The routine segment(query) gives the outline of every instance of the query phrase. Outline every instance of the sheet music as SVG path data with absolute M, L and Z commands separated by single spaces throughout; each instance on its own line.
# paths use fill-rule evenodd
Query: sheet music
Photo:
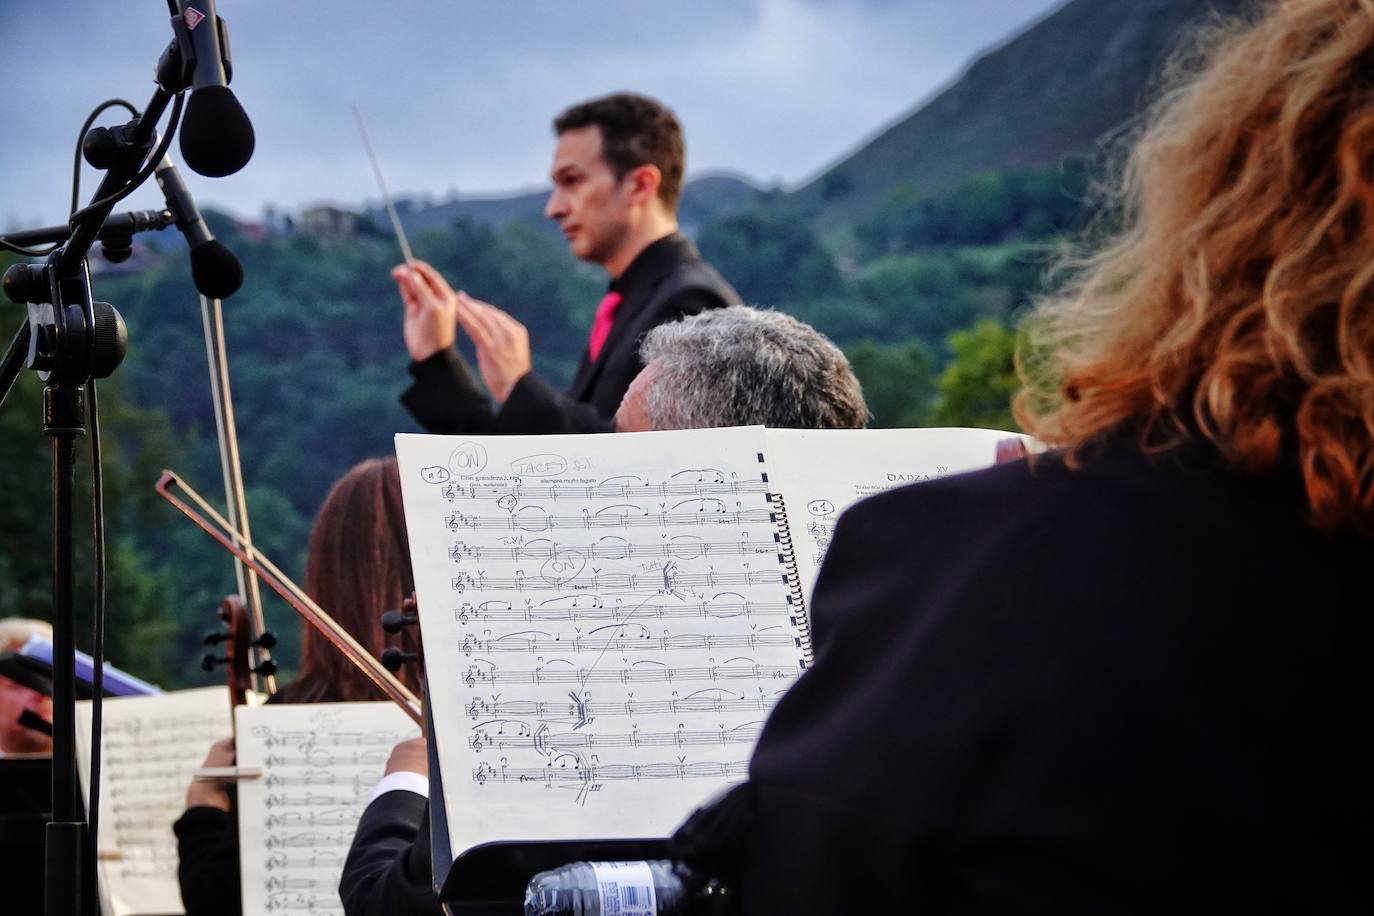
M 762 427 L 639 434 L 476 438 L 399 435 L 397 445 L 450 830 L 455 854 L 484 841 L 663 836 L 719 788 L 745 778 L 747 762 L 767 712 L 800 671 L 806 629 L 792 600 L 769 491 Z
M 227 687 L 214 687 L 147 696 L 106 698 L 103 703 L 102 756 L 98 867 L 103 910 L 114 916 L 148 916 L 183 913 L 177 878 L 177 848 L 172 826 L 184 811 L 187 788 L 213 743 L 231 735 L 230 702 Z M 77 732 L 78 764 L 83 788 L 89 787 L 91 702 L 77 703 Z
M 784 495 L 798 572 L 808 606 L 815 580 L 840 514 L 860 499 L 889 489 L 993 465 L 996 442 L 1019 434 L 994 430 L 963 428 L 929 428 L 917 429 L 835 430 L 766 429 L 767 455 L 776 472 L 777 487 Z
M 344 916 L 337 890 L 343 864 L 369 794 L 381 777 L 394 744 L 419 735 L 419 730 L 400 708 L 389 702 L 260 706 L 236 709 L 237 760 L 240 767 L 262 768 L 263 777 L 239 782 L 238 797 L 243 912 Z

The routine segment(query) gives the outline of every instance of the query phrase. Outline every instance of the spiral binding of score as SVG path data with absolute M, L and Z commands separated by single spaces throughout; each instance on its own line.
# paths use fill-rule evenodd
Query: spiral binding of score
M 814 660 L 811 631 L 804 592 L 795 558 L 795 551 L 784 498 L 780 493 L 770 492 L 768 496 L 777 520 L 780 556 L 789 592 L 788 599 L 792 609 L 791 621 L 797 633 L 803 656 L 803 667 L 810 668 Z

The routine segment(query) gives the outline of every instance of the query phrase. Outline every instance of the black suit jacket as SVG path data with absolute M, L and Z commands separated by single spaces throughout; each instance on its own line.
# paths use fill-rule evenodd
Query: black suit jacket
M 432 885 L 432 871 L 428 838 L 428 799 L 409 791 L 398 790 L 384 793 L 367 806 L 361 818 L 341 875 L 339 891 L 347 916 L 433 916 L 442 912 Z
M 1073 472 L 1051 457 L 908 487 L 864 501 L 841 517 L 813 597 L 816 663 L 780 701 L 762 733 L 746 784 L 684 828 L 678 842 L 713 871 L 733 875 L 748 915 L 868 913 L 1356 913 L 1374 906 L 1374 759 L 1366 733 L 1374 696 L 1368 661 L 1374 628 L 1369 599 L 1372 542 L 1319 536 L 1304 521 L 1296 477 L 1249 482 L 1224 473 L 1206 458 L 1153 465 L 1131 450 L 1109 450 Z
M 708 309 L 739 303 L 738 295 L 698 253 L 691 241 L 674 233 L 647 246 L 610 287 L 622 295 L 612 328 L 596 362 L 584 355 L 568 392 L 559 392 L 532 371 L 518 382 L 505 403 L 494 414 L 489 396 L 461 356 L 452 347 L 410 367 L 414 381 L 400 399 L 419 423 L 429 432 L 453 434 L 533 434 L 612 431 L 615 412 L 627 388 L 643 366 L 638 353 L 641 338 L 653 327 Z

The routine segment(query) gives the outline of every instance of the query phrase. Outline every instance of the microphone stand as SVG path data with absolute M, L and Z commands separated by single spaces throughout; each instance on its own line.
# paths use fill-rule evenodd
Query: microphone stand
M 121 195 L 157 146 L 157 124 L 171 99 L 190 84 L 175 40 L 158 60 L 157 89 L 141 115 L 121 127 L 93 129 L 84 139 L 83 152 L 90 165 L 107 170 L 89 206 L 73 215 L 68 240 L 49 255 L 44 265 L 14 264 L 4 275 L 4 291 L 13 302 L 28 304 L 28 314 L 0 364 L 0 405 L 6 400 L 22 366 L 36 371 L 44 382 L 43 433 L 51 438 L 53 649 L 53 744 L 52 807 L 46 835 L 45 906 L 46 916 L 93 916 L 97 908 L 93 856 L 88 845 L 75 756 L 75 675 L 73 527 L 75 440 L 86 433 L 86 383 L 115 372 L 127 346 L 121 318 L 111 306 L 94 302 L 86 257 Z M 92 428 L 99 430 L 93 390 L 90 415 Z
M 127 260 L 132 254 L 133 235 L 141 232 L 161 230 L 174 224 L 175 218 L 171 211 L 165 208 L 161 210 L 132 211 L 108 217 L 98 234 L 104 258 L 111 263 L 117 263 Z M 25 247 L 43 244 L 59 244 L 69 239 L 72 231 L 70 225 L 62 225 L 12 232 L 0 238 L 11 245 Z

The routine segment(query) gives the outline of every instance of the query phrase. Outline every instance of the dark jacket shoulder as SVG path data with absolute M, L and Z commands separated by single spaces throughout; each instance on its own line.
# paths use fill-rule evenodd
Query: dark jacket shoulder
M 433 884 L 428 837 L 428 799 L 410 791 L 391 791 L 378 796 L 364 810 L 345 862 L 340 881 L 339 893 L 348 916 L 430 916 L 440 911 Z
M 1373 629 L 1360 601 L 1371 543 L 1323 537 L 1307 525 L 1288 479 L 1242 479 L 1211 463 L 1159 459 L 1119 449 L 1098 454 L 1074 470 L 1054 456 L 902 488 L 861 502 L 842 517 L 813 595 L 816 663 L 780 702 L 764 729 L 751 766 L 750 792 L 755 816 L 743 880 L 749 912 L 846 912 L 905 904 L 948 912 L 1189 912 L 1310 910 L 1314 896 L 1325 896 L 1327 913 L 1350 911 L 1369 891 L 1354 850 L 1370 846 L 1374 799 L 1360 770 L 1374 760 L 1354 749 L 1348 726 L 1374 698 L 1360 661 Z

